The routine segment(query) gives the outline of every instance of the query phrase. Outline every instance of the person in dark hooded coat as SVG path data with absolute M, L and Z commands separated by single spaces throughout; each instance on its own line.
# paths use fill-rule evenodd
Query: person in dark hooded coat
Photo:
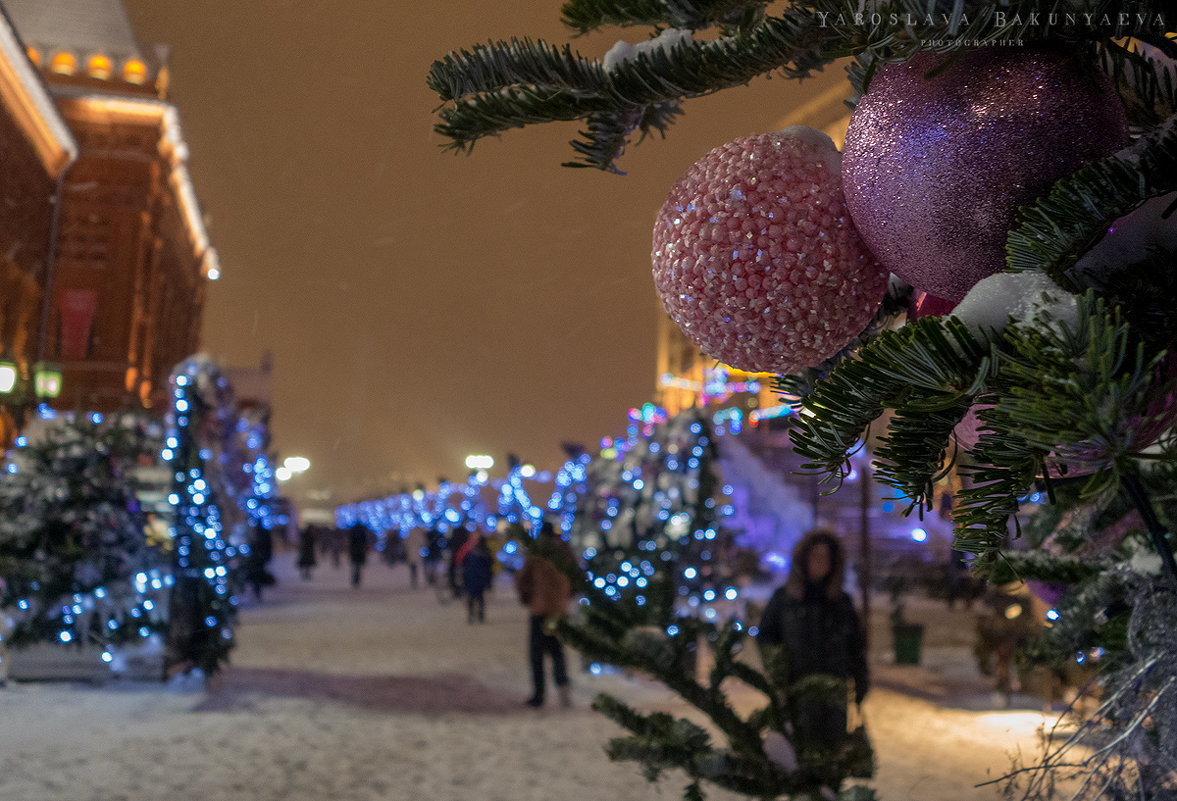
M 485 622 L 485 606 L 484 593 L 490 586 L 492 579 L 493 557 L 485 537 L 477 530 L 471 534 L 460 560 L 463 589 L 467 597 L 468 623 Z
M 366 561 L 369 545 L 369 530 L 361 523 L 356 522 L 348 531 L 348 553 L 352 569 L 351 576 L 351 583 L 353 587 L 360 587 L 363 567 Z
M 852 681 L 856 703 L 861 704 L 869 688 L 864 633 L 852 601 L 842 588 L 845 563 L 844 551 L 837 537 L 829 530 L 819 529 L 806 533 L 794 548 L 789 578 L 772 596 L 761 619 L 756 638 L 769 673 L 789 697 L 794 716 L 794 731 L 799 747 L 833 751 L 840 747 L 847 734 L 847 684 Z

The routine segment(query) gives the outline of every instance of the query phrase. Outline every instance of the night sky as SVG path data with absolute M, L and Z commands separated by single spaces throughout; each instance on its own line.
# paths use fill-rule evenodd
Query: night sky
M 576 125 L 541 125 L 478 143 L 471 156 L 452 155 L 432 129 L 437 98 L 424 85 L 429 64 L 449 50 L 518 34 L 563 43 L 570 37 L 559 21 L 559 0 L 503 0 L 493 3 L 378 0 L 124 0 L 140 41 L 170 45 L 171 99 L 179 108 L 193 180 L 222 262 L 222 278 L 209 288 L 203 348 L 225 366 L 257 365 L 269 350 L 275 363 L 274 445 L 280 456 L 306 455 L 314 466 L 285 486 L 292 498 L 330 489 L 333 503 L 386 493 L 419 482 L 432 487 L 440 476 L 462 478 L 467 453 L 490 452 L 502 466 L 509 451 L 543 468 L 560 464 L 562 440 L 589 444 L 623 429 L 626 409 L 651 399 L 655 386 L 655 330 L 659 309 L 649 271 L 650 234 L 655 214 L 671 184 L 705 151 L 732 138 L 773 129 L 803 90 L 798 83 L 774 78 L 689 103 L 667 138 L 633 147 L 620 163 L 626 177 L 559 166 L 571 158 Z M 619 37 L 638 42 L 646 30 L 629 29 L 581 38 L 573 43 L 586 56 L 600 57 Z M 845 80 L 840 69 L 804 89 Z

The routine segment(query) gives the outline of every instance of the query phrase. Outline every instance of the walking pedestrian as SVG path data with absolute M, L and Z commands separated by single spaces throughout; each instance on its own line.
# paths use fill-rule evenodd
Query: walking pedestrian
M 310 580 L 312 576 L 312 571 L 317 563 L 316 552 L 316 542 L 319 529 L 317 525 L 310 524 L 304 527 L 299 531 L 298 540 L 298 555 L 297 564 L 302 580 Z
M 484 593 L 491 586 L 493 557 L 485 537 L 480 532 L 476 531 L 471 534 L 460 560 L 463 586 L 467 599 L 468 623 L 485 622 L 485 606 Z
M 448 559 L 448 566 L 447 579 L 454 598 L 460 598 L 462 594 L 461 575 L 459 571 L 459 561 L 458 556 L 469 539 L 474 528 L 473 524 L 465 524 L 454 528 L 447 541 Z
M 554 633 L 556 623 L 566 615 L 571 596 L 571 582 L 561 568 L 575 565 L 575 558 L 570 548 L 556 533 L 551 523 L 545 520 L 541 526 L 535 550 L 527 556 L 521 569 L 515 578 L 519 598 L 529 611 L 529 658 L 532 676 L 533 692 L 526 705 L 537 708 L 545 702 L 545 685 L 544 656 L 548 654 L 552 663 L 554 681 L 564 707 L 571 704 L 570 684 L 562 645 Z
M 275 577 L 267 569 L 273 554 L 273 545 L 271 532 L 266 528 L 257 526 L 252 529 L 248 554 L 245 559 L 245 582 L 253 590 L 255 597 L 258 601 L 262 600 L 263 588 L 275 582 Z
M 326 530 L 326 544 L 331 554 L 332 564 L 333 568 L 339 568 L 341 564 L 344 541 L 348 536 L 337 528 L 333 527 Z
M 425 534 L 421 529 L 415 528 L 409 531 L 404 541 L 405 560 L 410 573 L 411 587 L 415 589 L 418 585 L 418 576 L 419 568 L 424 558 L 424 552 L 427 548 Z
M 369 547 L 369 530 L 362 524 L 357 522 L 348 531 L 348 554 L 352 570 L 351 577 L 351 586 L 360 587 L 363 567 L 366 562 L 367 554 Z
M 434 587 L 438 580 L 439 570 L 443 557 L 446 541 L 441 531 L 435 526 L 426 533 L 426 553 L 423 558 L 423 568 L 427 584 Z

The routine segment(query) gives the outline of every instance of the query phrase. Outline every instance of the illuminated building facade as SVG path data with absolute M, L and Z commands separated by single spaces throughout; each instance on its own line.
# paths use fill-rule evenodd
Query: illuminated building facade
M 0 148 L 15 149 L 19 159 L 2 159 L 4 190 L 12 189 L 37 217 L 28 248 L 0 265 L 5 286 L 21 285 L 22 291 L 4 297 L 6 303 L 2 346 L 28 371 L 36 361 L 54 362 L 62 367 L 62 392 L 52 405 L 98 411 L 159 406 L 167 393 L 167 377 L 173 366 L 197 350 L 207 282 L 220 274 L 215 250 L 210 246 L 186 167 L 187 152 L 174 106 L 167 101 L 167 71 L 159 57 L 139 47 L 120 0 L 0 0 L 9 30 L 20 46 L 3 50 L 0 80 L 8 73 L 29 73 L 49 103 L 38 106 L 45 132 L 55 132 L 65 141 L 53 148 L 12 127 L 20 109 L 0 94 Z M 0 253 L 12 236 L 0 228 Z

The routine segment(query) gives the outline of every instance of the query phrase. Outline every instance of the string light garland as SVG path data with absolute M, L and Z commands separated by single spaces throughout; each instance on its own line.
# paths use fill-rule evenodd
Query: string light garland
M 239 597 L 238 557 L 249 555 L 249 543 L 231 542 L 223 524 L 219 493 L 206 476 L 208 463 L 213 459 L 212 445 L 217 436 L 209 434 L 223 428 L 232 413 L 232 393 L 227 381 L 211 361 L 195 356 L 178 365 L 170 377 L 172 407 L 168 414 L 168 431 L 162 456 L 173 472 L 172 491 L 167 499 L 172 508 L 175 537 L 175 582 L 171 596 L 175 624 L 172 630 L 173 646 L 179 659 L 209 675 L 216 672 L 234 644 L 234 630 Z

